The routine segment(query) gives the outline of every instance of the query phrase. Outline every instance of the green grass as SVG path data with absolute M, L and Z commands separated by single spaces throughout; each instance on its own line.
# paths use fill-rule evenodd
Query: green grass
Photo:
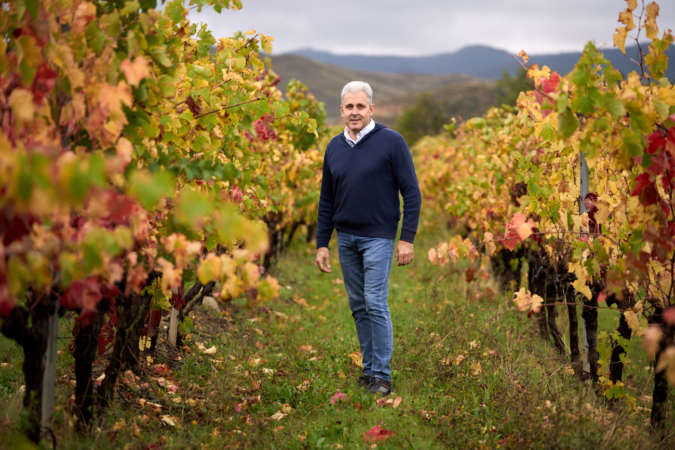
M 416 243 L 416 260 L 409 266 L 392 268 L 389 300 L 395 336 L 395 348 L 392 363 L 394 392 L 389 398 L 402 398 L 399 408 L 379 407 L 372 396 L 365 394 L 354 385 L 360 371 L 348 355 L 359 349 L 346 295 L 335 248 L 331 248 L 333 274 L 320 274 L 314 263 L 314 248 L 296 243 L 272 271 L 284 287 L 280 300 L 251 306 L 240 300 L 229 303 L 221 314 L 200 312 L 189 345 L 193 353 L 184 353 L 169 379 L 179 390 L 173 395 L 149 378 L 121 388 L 114 407 L 83 437 L 74 432 L 68 399 L 73 391 L 69 378 L 71 359 L 66 350 L 60 358 L 54 432 L 59 438 L 59 448 L 158 448 L 372 448 L 363 441 L 363 433 L 378 424 L 396 434 L 376 448 L 617 448 L 667 448 L 674 443 L 672 432 L 659 445 L 646 424 L 650 415 L 644 410 L 629 412 L 623 399 L 610 403 L 572 375 L 567 360 L 556 355 L 552 346 L 540 338 L 534 322 L 513 309 L 508 295 L 491 295 L 495 287 L 491 280 L 465 281 L 465 264 L 434 267 L 426 259 L 426 251 L 443 238 L 422 233 Z M 18 445 L 21 399 L 17 392 L 22 380 L 20 369 L 21 351 L 5 338 L 0 341 L 0 361 L 10 364 L 0 369 L 0 441 Z M 642 408 L 650 408 L 652 369 L 636 349 L 624 376 L 628 391 Z M 614 310 L 600 313 L 601 328 L 614 329 L 618 323 Z M 136 402 L 139 397 L 164 406 L 158 416 Z M 216 355 L 201 355 L 196 343 L 217 347 Z M 161 414 L 179 418 L 177 428 L 161 424 Z M 336 391 L 347 394 L 348 402 L 328 403 Z M 561 309 L 558 321 L 562 333 L 567 336 L 566 313 Z M 279 411 L 289 414 L 277 421 L 269 418 Z M 672 394 L 667 421 L 673 422 Z M 69 333 L 64 324 L 61 337 Z M 180 395 L 180 404 L 171 400 Z M 163 360 L 159 354 L 153 364 Z

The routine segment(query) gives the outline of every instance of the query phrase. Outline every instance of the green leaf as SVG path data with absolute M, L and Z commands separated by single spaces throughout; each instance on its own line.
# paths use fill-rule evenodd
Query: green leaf
M 558 121 L 559 123 L 558 130 L 565 138 L 569 138 L 579 127 L 579 121 L 575 114 L 568 108 L 564 113 L 558 113 Z
M 100 24 L 105 30 L 108 36 L 115 38 L 119 35 L 121 30 L 120 21 L 120 16 L 118 10 L 112 10 L 114 11 L 110 14 L 103 15 L 100 20 Z
M 176 218 L 182 223 L 191 227 L 195 226 L 196 222 L 212 213 L 214 209 L 213 203 L 205 194 L 196 191 L 187 186 L 181 191 L 180 196 L 176 203 L 175 208 Z
M 178 2 L 172 2 L 166 5 L 165 11 L 166 13 L 174 23 L 174 24 L 178 24 L 182 21 L 184 8 L 183 9 L 182 3 Z
M 539 135 L 545 141 L 549 142 L 554 139 L 555 135 L 555 130 L 551 123 L 547 122 L 545 123 L 544 123 L 540 130 Z
M 191 67 L 196 74 L 204 78 L 209 79 L 213 76 L 210 69 L 196 64 L 192 64 Z
M 643 155 L 643 150 L 645 146 L 644 137 L 641 133 L 635 133 L 632 129 L 628 128 L 623 128 L 621 135 L 624 145 L 629 152 L 630 155 L 634 157 L 638 157 Z
M 175 88 L 175 81 L 172 76 L 166 75 L 161 75 L 158 80 L 158 84 L 163 96 L 169 98 L 175 97 L 176 93 Z
M 652 97 L 653 103 L 658 114 L 662 121 L 665 121 L 669 116 L 669 106 L 668 104 L 657 97 Z
M 153 208 L 157 203 L 161 197 L 170 196 L 173 194 L 173 188 L 174 182 L 173 178 L 169 173 L 163 172 L 152 173 L 136 171 L 131 177 L 129 189 L 131 194 L 137 198 L 144 208 L 149 209 Z
M 124 16 L 134 13 L 138 12 L 140 8 L 141 7 L 139 2 L 135 1 L 126 1 L 124 4 L 124 8 L 120 9 L 120 14 Z
M 164 48 L 160 47 L 153 47 L 150 51 L 152 57 L 155 62 L 160 65 L 168 68 L 173 66 L 172 62 L 169 57 Z
M 28 11 L 33 17 L 33 18 L 37 19 L 38 15 L 38 9 L 40 1 L 41 0 L 25 0 L 25 6 Z
M 238 55 L 233 59 L 232 64 L 232 71 L 236 72 L 240 72 L 244 70 L 246 65 L 246 59 L 242 56 Z

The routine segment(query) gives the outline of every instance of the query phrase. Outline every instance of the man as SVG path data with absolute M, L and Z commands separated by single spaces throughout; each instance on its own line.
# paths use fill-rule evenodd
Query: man
M 371 87 L 366 82 L 352 81 L 343 88 L 341 98 L 341 114 L 346 124 L 344 132 L 333 138 L 327 147 L 324 160 L 318 218 L 316 263 L 322 272 L 332 273 L 328 247 L 333 230 L 337 230 L 339 259 L 363 358 L 363 374 L 357 381 L 358 386 L 366 387 L 371 393 L 386 395 L 391 392 L 390 360 L 393 352 L 393 330 L 387 301 L 388 284 L 400 214 L 399 192 L 403 195 L 404 205 L 403 222 L 399 241 L 396 247 L 396 261 L 400 267 L 412 262 L 414 252 L 413 243 L 417 228 L 421 204 L 421 197 L 411 155 L 406 142 L 400 134 L 372 121 L 374 110 Z

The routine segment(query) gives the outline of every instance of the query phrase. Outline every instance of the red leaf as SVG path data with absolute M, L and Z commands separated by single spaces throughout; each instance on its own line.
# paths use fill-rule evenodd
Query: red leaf
M 180 311 L 185 304 L 185 302 L 183 298 L 183 294 L 184 290 L 182 286 L 179 288 L 174 288 L 172 291 L 172 296 L 169 301 L 173 308 Z
M 660 198 L 658 192 L 654 183 L 650 183 L 649 185 L 643 188 L 639 196 L 639 200 L 643 206 L 649 206 L 658 202 Z
M 640 195 L 643 189 L 651 183 L 650 175 L 647 173 L 643 173 L 635 178 L 636 185 L 631 195 L 636 196 Z
M 102 297 L 99 284 L 93 278 L 89 278 L 84 280 L 78 280 L 72 283 L 70 287 L 65 291 L 61 299 L 61 305 L 68 309 L 75 310 L 81 309 L 84 313 L 85 309 L 89 311 L 95 310 Z
M 33 82 L 32 89 L 34 96 L 35 103 L 41 104 L 44 97 L 51 92 L 55 84 L 57 77 L 57 73 L 55 72 L 43 61 L 41 65 L 38 68 Z
M 364 441 L 368 443 L 371 442 L 377 442 L 384 441 L 395 435 L 394 431 L 384 429 L 380 425 L 376 425 L 368 431 L 365 432 L 363 436 Z
M 660 148 L 665 148 L 666 140 L 661 132 L 657 130 L 646 138 L 647 145 L 646 149 L 650 155 L 654 155 Z
M 338 401 L 347 401 L 347 395 L 344 393 L 340 393 L 338 389 L 335 394 L 330 398 L 330 404 L 332 405 L 336 403 Z

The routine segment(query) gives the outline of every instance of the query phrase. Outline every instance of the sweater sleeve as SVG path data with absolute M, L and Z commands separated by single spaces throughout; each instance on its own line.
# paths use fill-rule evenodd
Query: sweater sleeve
M 421 207 L 421 195 L 411 153 L 404 139 L 400 137 L 395 146 L 395 152 L 392 159 L 394 172 L 397 180 L 400 192 L 403 198 L 403 221 L 400 236 L 400 240 L 413 243 L 417 230 Z
M 328 159 L 329 151 L 327 148 L 324 158 L 321 187 L 318 212 L 317 241 L 317 249 L 323 247 L 328 247 L 334 228 L 333 215 L 334 217 L 334 205 L 335 199 L 333 189 L 333 182 L 331 173 L 328 167 Z

